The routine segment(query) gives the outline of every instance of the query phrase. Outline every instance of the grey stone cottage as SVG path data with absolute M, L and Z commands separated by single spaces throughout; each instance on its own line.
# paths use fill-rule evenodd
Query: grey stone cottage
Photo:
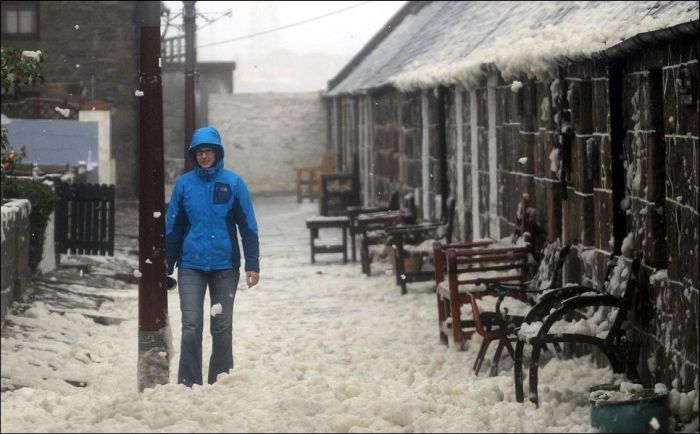
M 661 382 L 684 391 L 698 389 L 698 296 L 700 269 L 699 215 L 698 64 L 699 7 L 696 1 L 656 2 L 478 2 L 416 1 L 408 2 L 331 81 L 326 92 L 329 149 L 336 153 L 340 170 L 350 171 L 353 157 L 359 158 L 362 203 L 385 205 L 390 191 L 416 191 L 420 217 L 431 220 L 441 218 L 446 196 L 457 197 L 458 239 L 499 238 L 511 233 L 520 196 L 527 192 L 536 210 L 536 219 L 545 239 L 561 238 L 574 246 L 564 272 L 565 282 L 601 283 L 609 255 L 631 249 L 643 254 L 641 285 L 632 329 L 627 332 L 635 346 L 637 369 L 647 383 Z

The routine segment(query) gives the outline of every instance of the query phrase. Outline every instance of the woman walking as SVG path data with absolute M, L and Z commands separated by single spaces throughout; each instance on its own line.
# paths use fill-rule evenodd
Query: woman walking
M 208 383 L 213 384 L 219 374 L 228 372 L 233 368 L 232 321 L 233 304 L 240 275 L 241 256 L 238 241 L 239 232 L 244 252 L 246 281 L 248 288 L 256 285 L 259 278 L 259 250 L 258 229 L 247 185 L 239 175 L 223 167 L 224 150 L 219 132 L 213 126 L 195 130 L 188 153 L 195 163 L 194 169 L 180 176 L 175 183 L 166 218 L 166 242 L 168 275 L 172 274 L 178 265 L 178 284 L 182 317 L 182 332 L 178 382 L 190 387 L 194 384 L 202 384 L 202 356 L 203 304 L 207 286 L 210 292 L 212 351 L 209 364 Z

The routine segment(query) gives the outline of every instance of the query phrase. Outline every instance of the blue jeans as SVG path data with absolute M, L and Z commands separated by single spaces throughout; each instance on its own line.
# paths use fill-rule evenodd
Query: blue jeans
M 182 315 L 182 328 L 181 347 L 178 374 L 178 383 L 190 387 L 194 384 L 202 384 L 202 344 L 203 322 L 203 306 L 207 285 L 209 286 L 211 306 L 221 305 L 221 312 L 210 318 L 210 331 L 212 338 L 212 353 L 210 359 L 208 377 L 208 383 L 213 385 L 218 374 L 229 372 L 233 367 L 232 330 L 232 314 L 235 295 L 240 275 L 239 271 L 233 269 L 206 271 L 180 268 L 178 272 L 178 287 L 180 299 L 180 307 Z

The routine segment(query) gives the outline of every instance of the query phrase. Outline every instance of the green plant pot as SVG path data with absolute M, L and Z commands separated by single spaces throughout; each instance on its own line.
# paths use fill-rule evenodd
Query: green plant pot
M 654 393 L 648 389 L 644 389 L 654 396 L 636 398 L 625 400 L 610 400 L 591 399 L 591 425 L 602 432 L 609 433 L 642 433 L 669 432 L 670 418 L 671 414 L 668 402 L 668 392 Z M 593 387 L 590 391 L 599 390 L 619 390 L 619 386 L 607 384 Z

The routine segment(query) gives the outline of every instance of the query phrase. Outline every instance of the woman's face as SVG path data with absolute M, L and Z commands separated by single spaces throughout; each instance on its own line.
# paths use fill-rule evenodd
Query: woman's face
M 215 162 L 216 158 L 216 153 L 214 147 L 204 146 L 203 147 L 197 148 L 194 152 L 198 163 L 202 168 L 206 169 L 212 167 Z

